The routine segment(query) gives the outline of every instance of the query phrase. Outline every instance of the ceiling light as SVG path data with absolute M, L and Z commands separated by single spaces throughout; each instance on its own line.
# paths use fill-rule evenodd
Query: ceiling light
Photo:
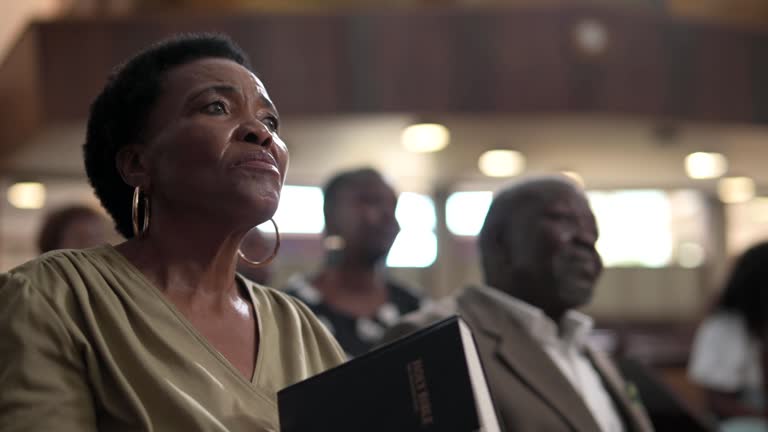
M 10 204 L 17 208 L 24 209 L 38 209 L 44 206 L 46 195 L 46 190 L 43 184 L 35 182 L 20 182 L 10 186 L 7 191 L 7 198 Z
M 573 35 L 577 45 L 585 54 L 592 55 L 598 55 L 604 52 L 608 43 L 608 33 L 602 23 L 595 19 L 584 19 L 577 23 L 573 31 Z
M 728 162 L 724 155 L 718 153 L 696 152 L 685 157 L 685 168 L 688 176 L 694 179 L 708 179 L 721 177 L 728 170 Z
M 478 160 L 478 166 L 481 172 L 487 176 L 494 177 L 508 177 L 520 174 L 525 170 L 525 158 L 522 153 L 512 150 L 490 150 L 482 154 Z
M 447 146 L 450 140 L 450 131 L 443 125 L 435 123 L 421 123 L 409 126 L 404 129 L 401 136 L 401 142 L 405 149 L 412 152 L 435 152 L 441 150 Z
M 727 177 L 719 180 L 718 183 L 718 195 L 721 201 L 728 204 L 740 203 L 750 201 L 755 195 L 755 183 L 750 177 Z

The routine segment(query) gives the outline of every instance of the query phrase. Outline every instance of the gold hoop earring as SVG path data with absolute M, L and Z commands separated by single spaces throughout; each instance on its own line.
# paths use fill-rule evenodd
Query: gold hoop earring
M 143 236 L 148 229 L 150 221 L 150 201 L 146 194 L 144 194 L 143 204 L 144 210 L 143 220 L 141 226 L 139 223 L 139 203 L 141 194 L 140 187 L 136 186 L 134 189 L 132 204 L 132 215 L 133 233 L 136 238 Z
M 274 248 L 270 256 L 265 259 L 261 261 L 255 261 L 251 260 L 244 255 L 240 248 L 238 248 L 238 253 L 239 257 L 245 261 L 248 265 L 255 267 L 262 267 L 267 265 L 272 262 L 277 255 L 280 247 L 281 241 L 278 227 L 276 223 L 272 217 L 270 220 L 274 226 L 276 239 Z

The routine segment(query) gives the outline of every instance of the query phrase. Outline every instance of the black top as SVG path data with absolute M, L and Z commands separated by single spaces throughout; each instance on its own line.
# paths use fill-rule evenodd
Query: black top
M 369 351 L 382 337 L 387 329 L 397 323 L 401 316 L 416 310 L 420 307 L 420 299 L 405 288 L 391 281 L 386 281 L 389 289 L 389 297 L 387 302 L 381 306 L 374 317 L 355 317 L 334 309 L 323 302 L 322 294 L 303 276 L 296 274 L 289 279 L 284 289 L 286 293 L 303 301 L 317 316 L 336 338 L 341 346 L 349 356 L 356 357 Z

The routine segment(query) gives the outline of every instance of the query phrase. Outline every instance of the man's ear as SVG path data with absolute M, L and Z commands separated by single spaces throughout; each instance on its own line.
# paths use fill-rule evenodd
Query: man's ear
M 142 149 L 136 146 L 129 145 L 118 151 L 116 159 L 116 167 L 124 182 L 132 187 L 140 186 L 142 190 L 147 191 L 150 186 L 149 168 L 146 163 Z

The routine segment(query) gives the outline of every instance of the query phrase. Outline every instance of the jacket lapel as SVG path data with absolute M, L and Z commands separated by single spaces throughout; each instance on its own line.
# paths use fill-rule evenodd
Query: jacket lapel
M 529 334 L 501 308 L 481 293 L 470 287 L 459 298 L 459 309 L 463 317 L 474 331 L 481 332 L 492 337 L 495 341 L 495 352 L 498 365 L 486 365 L 486 368 L 504 367 L 525 383 L 546 403 L 569 423 L 576 431 L 589 432 L 600 430 L 598 425 L 581 397 L 547 354 Z
M 628 430 L 635 432 L 649 432 L 653 431 L 653 427 L 649 417 L 639 398 L 639 395 L 631 394 L 628 385 L 608 356 L 603 352 L 589 348 L 587 348 L 586 352 L 593 365 L 600 375 L 614 402 L 626 420 Z

